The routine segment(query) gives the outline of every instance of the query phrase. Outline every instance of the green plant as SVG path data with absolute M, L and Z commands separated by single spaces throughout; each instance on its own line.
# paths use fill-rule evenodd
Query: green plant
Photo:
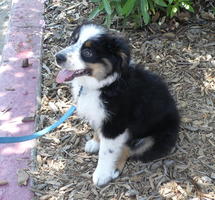
M 96 4 L 96 5 L 92 12 L 90 13 L 89 18 L 91 20 L 101 13 L 105 13 L 105 24 L 109 26 L 110 26 L 114 18 L 118 18 L 123 19 L 126 21 L 131 17 L 138 26 L 143 26 L 143 24 L 147 25 L 150 21 L 152 15 L 153 16 L 158 11 L 162 11 L 166 12 L 166 15 L 171 18 L 172 17 L 181 9 L 179 8 L 183 8 L 191 12 L 195 12 L 194 11 L 192 7 L 192 0 L 92 0 L 90 1 Z

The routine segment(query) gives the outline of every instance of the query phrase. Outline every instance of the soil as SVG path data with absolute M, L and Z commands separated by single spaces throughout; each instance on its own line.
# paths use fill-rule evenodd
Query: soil
M 215 138 L 214 134 L 215 128 L 215 16 L 209 10 L 200 7 L 198 13 L 193 16 L 185 12 L 169 21 L 160 19 L 147 27 L 137 30 L 131 28 L 127 29 L 114 25 L 110 27 L 122 33 L 130 42 L 132 50 L 132 58 L 135 62 L 144 64 L 145 68 L 158 74 L 165 79 L 177 103 L 181 117 L 180 136 L 177 143 L 176 148 L 172 154 L 162 159 L 147 163 L 128 161 L 121 176 L 102 188 L 95 187 L 92 182 L 92 174 L 95 169 L 98 157 L 84 152 L 84 146 L 86 142 L 92 136 L 93 130 L 75 114 L 53 132 L 39 139 L 37 143 L 37 154 L 35 160 L 36 168 L 29 172 L 34 183 L 32 189 L 35 195 L 34 199 L 67 200 L 125 200 L 129 199 L 146 200 L 157 200 L 161 199 L 182 200 L 190 199 L 195 200 L 210 200 L 215 199 Z M 45 17 L 46 24 L 44 32 L 43 51 L 41 104 L 37 114 L 38 120 L 37 129 L 39 130 L 53 123 L 68 110 L 73 103 L 69 85 L 56 83 L 55 80 L 58 69 L 54 62 L 54 56 L 57 51 L 69 45 L 72 30 L 86 18 L 93 5 L 87 1 L 69 0 L 46 0 Z M 207 1 L 209 6 L 213 1 Z M 99 17 L 97 22 L 102 22 Z

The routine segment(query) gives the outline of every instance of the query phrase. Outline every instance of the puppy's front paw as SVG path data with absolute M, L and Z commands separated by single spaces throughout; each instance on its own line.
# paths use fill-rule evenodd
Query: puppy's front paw
M 98 168 L 98 166 L 93 174 L 93 182 L 96 186 L 100 187 L 104 186 L 112 180 L 116 178 L 120 175 L 120 172 L 119 171 L 114 169 L 112 170 L 108 170 L 104 168 Z
M 85 152 L 92 153 L 97 153 L 99 150 L 100 145 L 99 142 L 95 141 L 97 140 L 92 139 L 88 141 L 87 142 L 85 146 Z

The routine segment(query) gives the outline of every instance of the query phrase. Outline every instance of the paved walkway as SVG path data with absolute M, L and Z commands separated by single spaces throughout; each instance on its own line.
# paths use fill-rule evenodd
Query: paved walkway
M 0 64 L 1 62 L 1 58 L 2 56 L 1 57 L 3 46 L 4 46 L 5 36 L 7 32 L 7 30 L 9 19 L 9 13 L 11 5 L 11 0 L 2 0 L 0 3 L 0 31 L 1 29 L 0 34 Z
M 2 52 L 2 61 L 0 67 L 0 136 L 15 136 L 31 134 L 34 130 L 34 121 L 22 122 L 26 117 L 31 119 L 35 114 L 37 106 L 37 100 L 36 96 L 38 89 L 40 77 L 41 40 L 42 36 L 43 16 L 43 0 L 12 0 L 10 15 L 10 19 L 4 45 Z M 31 167 L 31 151 L 34 145 L 34 141 L 14 144 L 0 144 L 0 183 L 5 180 L 8 184 L 0 187 L 0 200 L 27 200 L 32 199 L 32 194 L 27 186 L 19 186 L 17 182 L 17 171 L 23 169 Z

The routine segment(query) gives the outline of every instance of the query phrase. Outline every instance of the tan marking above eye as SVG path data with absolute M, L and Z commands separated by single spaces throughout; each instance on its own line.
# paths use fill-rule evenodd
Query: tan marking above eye
M 86 41 L 88 42 L 85 42 L 84 46 L 86 47 L 90 47 L 88 48 L 92 47 L 92 42 L 90 41 Z

